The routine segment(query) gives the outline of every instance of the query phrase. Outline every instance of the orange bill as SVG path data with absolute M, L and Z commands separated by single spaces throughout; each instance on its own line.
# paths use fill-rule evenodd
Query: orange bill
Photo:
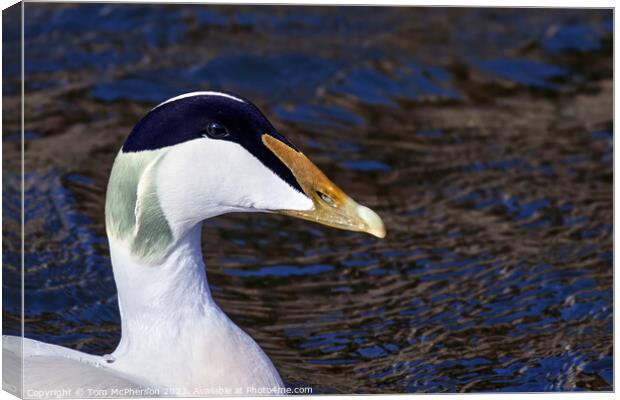
M 358 204 L 325 176 L 322 171 L 311 162 L 306 156 L 270 135 L 264 134 L 261 141 L 288 167 L 308 197 L 312 200 L 314 207 L 310 210 L 305 211 L 287 210 L 281 210 L 279 213 L 319 223 L 325 225 L 346 230 L 364 232 L 368 233 L 380 238 L 385 237 L 386 233 L 383 222 L 379 216 L 369 208 Z

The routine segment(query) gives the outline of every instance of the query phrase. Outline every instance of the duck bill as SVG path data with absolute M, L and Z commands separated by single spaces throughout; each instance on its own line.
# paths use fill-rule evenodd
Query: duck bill
M 324 175 L 322 171 L 311 162 L 306 156 L 270 135 L 264 134 L 262 138 L 263 143 L 288 167 L 308 197 L 312 200 L 314 207 L 309 210 L 280 210 L 279 213 L 311 221 L 336 228 L 353 231 L 365 232 L 380 238 L 385 237 L 386 233 L 383 221 L 376 213 L 369 208 L 357 203 L 347 195 Z

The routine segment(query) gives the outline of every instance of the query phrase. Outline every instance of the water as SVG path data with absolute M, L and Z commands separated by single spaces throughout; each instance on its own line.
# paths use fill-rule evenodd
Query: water
M 273 215 L 230 215 L 207 221 L 204 230 L 205 261 L 214 296 L 221 307 L 267 351 L 289 386 L 311 386 L 316 393 L 612 390 L 612 158 L 612 11 L 594 10 L 289 7 L 172 6 L 27 3 L 26 8 L 26 71 L 25 332 L 28 337 L 103 355 L 113 351 L 120 337 L 119 318 L 103 220 L 105 185 L 114 156 L 133 125 L 151 107 L 169 97 L 194 90 L 231 90 L 255 101 L 271 121 L 353 197 L 377 211 L 387 224 L 388 236 L 383 240 Z M 20 309 L 19 176 L 19 64 L 5 62 L 3 227 L 4 333 L 18 334 Z M 7 55 L 19 49 L 6 42 Z

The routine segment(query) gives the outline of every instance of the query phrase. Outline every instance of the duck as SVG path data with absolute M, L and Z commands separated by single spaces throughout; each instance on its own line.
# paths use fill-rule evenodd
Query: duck
M 209 288 L 201 245 L 202 225 L 205 220 L 229 213 L 242 212 L 277 213 L 345 230 L 367 233 L 382 239 L 386 233 L 383 221 L 374 211 L 356 202 L 335 184 L 288 139 L 276 130 L 259 108 L 243 97 L 223 92 L 203 91 L 184 94 L 167 100 L 148 111 L 131 131 L 117 154 L 110 173 L 105 199 L 105 222 L 121 320 L 121 340 L 112 354 L 100 356 L 16 336 L 3 336 L 3 354 L 5 369 L 5 387 L 27 397 L 78 397 L 177 396 L 286 394 L 288 390 L 271 360 L 256 342 L 230 319 L 214 300 Z

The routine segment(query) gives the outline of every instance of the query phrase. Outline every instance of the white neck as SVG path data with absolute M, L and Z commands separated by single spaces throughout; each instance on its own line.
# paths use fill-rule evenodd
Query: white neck
M 201 222 L 192 228 L 172 246 L 167 256 L 157 265 L 145 264 L 131 256 L 129 249 L 122 243 L 110 240 L 110 248 L 115 279 L 118 292 L 118 298 L 122 324 L 122 337 L 117 352 L 131 350 L 144 341 L 146 334 L 153 338 L 163 335 L 179 333 L 180 324 L 203 318 L 213 311 L 219 311 L 211 296 L 207 281 L 201 246 Z M 169 341 L 174 338 L 162 337 L 161 341 Z
M 145 264 L 132 257 L 126 244 L 110 239 L 111 254 L 122 322 L 122 336 L 118 347 L 112 355 L 113 362 L 110 367 L 157 385 L 180 388 L 253 387 L 283 387 L 282 382 L 273 364 L 256 343 L 230 320 L 214 302 L 209 291 L 201 249 L 201 222 L 191 228 L 173 244 L 167 256 L 159 264 Z

